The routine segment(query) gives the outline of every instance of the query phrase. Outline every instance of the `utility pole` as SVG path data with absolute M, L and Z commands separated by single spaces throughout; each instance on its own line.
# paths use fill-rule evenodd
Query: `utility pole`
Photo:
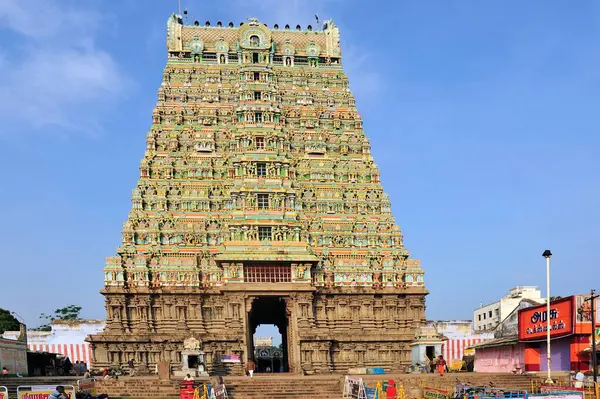
M 551 378 L 551 332 L 550 307 L 551 309 L 550 300 L 550 259 L 552 255 L 551 250 L 545 250 L 542 255 L 546 261 L 546 282 L 547 288 L 546 292 L 547 296 L 546 303 L 547 307 L 546 316 L 547 327 L 546 325 L 547 339 L 547 378 L 546 383 L 551 385 L 555 383 L 553 381 Z
M 596 343 L 596 338 L 595 340 L 596 332 L 596 322 L 595 318 L 596 314 L 595 303 L 595 299 L 600 297 L 600 295 L 596 294 L 594 289 L 592 289 L 589 298 L 585 299 L 586 302 L 589 301 L 591 305 L 591 313 L 592 335 L 592 349 L 591 356 L 593 372 L 593 379 L 596 384 L 597 382 L 598 372 L 597 368 Z

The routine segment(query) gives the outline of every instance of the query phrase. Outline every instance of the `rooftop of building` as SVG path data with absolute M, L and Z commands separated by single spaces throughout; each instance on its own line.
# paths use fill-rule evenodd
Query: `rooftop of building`
M 539 291 L 537 286 L 517 286 L 510 289 L 508 294 L 493 302 L 485 304 L 481 303 L 479 307 L 475 309 L 475 311 L 498 303 L 502 301 L 502 299 L 508 299 L 512 298 L 517 299 L 522 297 L 518 296 L 524 292 L 524 291 L 529 293 L 537 291 L 540 295 L 541 300 L 541 292 Z
M 250 51 L 270 51 L 273 55 L 311 57 L 322 57 L 336 59 L 341 58 L 341 51 L 339 45 L 339 31 L 332 20 L 324 21 L 321 27 L 315 30 L 310 24 L 304 29 L 298 24 L 293 31 L 289 25 L 285 25 L 282 30 L 276 23 L 271 29 L 256 18 L 250 18 L 236 27 L 231 21 L 225 25 L 219 20 L 214 27 L 209 20 L 202 24 L 197 20 L 188 25 L 187 16 L 172 14 L 167 23 L 167 47 L 170 54 L 180 54 L 190 53 L 194 54 L 213 53 L 240 53 Z
M 74 319 L 72 320 L 55 320 L 51 321 L 52 326 L 53 325 L 67 325 L 71 326 L 85 324 L 105 324 L 106 322 L 105 320 L 97 319 Z
M 487 340 L 483 342 L 474 344 L 469 347 L 471 349 L 479 349 L 491 347 L 502 346 L 512 344 L 518 344 L 518 336 L 514 335 L 510 336 L 504 337 Z
M 176 18 L 179 18 L 184 27 L 208 28 L 217 29 L 221 28 L 228 29 L 236 29 L 250 22 L 257 23 L 268 28 L 266 23 L 259 22 L 259 18 L 247 18 L 249 20 L 236 23 L 230 21 L 225 23 L 220 20 L 213 24 L 212 22 L 208 20 L 202 23 L 200 20 L 192 20 L 188 16 L 187 10 L 184 10 L 183 15 L 179 14 L 174 14 Z M 280 25 L 276 23 L 272 26 L 272 30 L 307 32 L 322 32 L 326 30 L 331 22 L 331 20 L 327 20 L 320 23 L 318 19 L 316 19 L 315 27 L 313 30 L 313 25 L 309 24 L 304 28 L 299 24 L 295 25 L 291 24 Z

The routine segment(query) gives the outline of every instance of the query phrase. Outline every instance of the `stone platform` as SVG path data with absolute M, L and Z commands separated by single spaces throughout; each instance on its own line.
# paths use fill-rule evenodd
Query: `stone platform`
M 273 399 L 306 398 L 341 399 L 342 394 L 344 375 L 332 374 L 328 375 L 304 376 L 285 374 L 258 374 L 252 379 L 245 377 L 224 377 L 230 399 Z M 540 375 L 519 375 L 496 373 L 449 373 L 441 377 L 436 374 L 400 374 L 368 375 L 362 376 L 369 386 L 374 386 L 377 380 L 394 379 L 398 385 L 403 385 L 408 398 L 417 398 L 420 385 L 452 389 L 457 380 L 465 384 L 478 385 L 490 385 L 510 389 L 531 391 L 532 381 L 545 377 Z M 179 398 L 179 387 L 182 383 L 181 379 L 160 380 L 156 377 L 122 377 L 117 380 L 102 380 L 97 382 L 99 393 L 107 393 L 112 398 Z M 78 377 L 27 377 L 25 378 L 8 378 L 0 380 L 0 384 L 8 387 L 10 398 L 16 398 L 16 388 L 20 385 L 76 385 Z M 553 374 L 554 378 L 566 379 L 566 373 Z M 197 382 L 214 381 L 215 377 L 198 379 Z M 586 396 L 586 399 L 593 399 L 593 396 Z
M 344 375 L 329 375 L 307 376 L 284 374 L 258 374 L 252 379 L 245 377 L 226 377 L 225 382 L 230 398 L 238 399 L 289 398 L 311 398 L 338 399 L 342 397 Z M 374 385 L 377 380 L 387 380 L 391 378 L 404 387 L 408 397 L 416 399 L 419 386 L 423 385 L 444 388 L 453 388 L 457 379 L 464 383 L 476 385 L 490 385 L 511 389 L 529 391 L 531 387 L 531 381 L 538 377 L 533 375 L 496 374 L 478 373 L 451 373 L 441 377 L 436 374 L 394 374 L 362 376 L 365 381 L 370 382 Z M 178 390 L 182 380 L 159 380 L 155 378 L 124 378 L 117 380 L 108 380 L 99 382 L 100 392 L 108 393 L 110 397 L 165 398 L 175 398 L 179 396 Z M 198 383 L 209 379 L 197 379 Z

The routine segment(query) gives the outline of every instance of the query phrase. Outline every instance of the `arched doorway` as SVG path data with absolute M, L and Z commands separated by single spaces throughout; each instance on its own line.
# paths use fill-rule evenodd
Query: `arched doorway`
M 268 367 L 271 372 L 289 372 L 288 353 L 288 328 L 289 322 L 287 316 L 285 298 L 276 296 L 270 297 L 266 296 L 264 297 L 258 297 L 253 300 L 251 309 L 248 315 L 248 356 L 253 358 L 257 366 L 257 372 L 266 372 Z M 280 335 L 280 345 L 275 345 L 271 348 L 266 348 L 265 345 L 255 345 L 254 338 L 259 325 L 272 325 Z
M 257 328 L 253 338 L 254 346 L 254 360 L 256 363 L 256 373 L 278 373 L 283 372 L 283 353 L 282 336 L 277 326 L 269 324 L 260 324 Z

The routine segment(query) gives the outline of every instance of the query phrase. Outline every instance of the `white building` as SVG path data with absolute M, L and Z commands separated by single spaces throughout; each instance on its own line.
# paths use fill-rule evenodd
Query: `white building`
M 105 325 L 105 321 L 101 320 L 71 320 L 67 321 L 51 321 L 52 331 L 46 332 L 27 330 L 27 348 L 31 351 L 40 351 L 44 352 L 57 353 L 67 357 L 73 362 L 80 361 L 90 365 L 92 358 L 92 349 L 85 339 L 89 334 L 96 334 L 102 331 Z M 9 339 L 16 339 L 19 335 L 19 331 L 6 331 L 0 338 Z
M 534 286 L 518 286 L 511 289 L 509 293 L 498 301 L 484 306 L 484 305 L 474 311 L 473 324 L 474 331 L 491 331 L 505 319 L 512 312 L 517 308 L 522 299 L 527 299 L 536 302 L 540 304 L 546 302 L 541 296 L 541 292 Z
M 473 330 L 473 322 L 470 320 L 439 320 L 435 321 L 428 321 L 427 326 L 435 328 L 436 332 L 444 337 L 444 342 L 441 353 L 448 362 L 456 360 L 461 360 L 464 356 L 472 353 L 466 349 L 471 346 L 494 338 L 493 334 L 487 332 L 477 331 Z
M 5 338 L 0 335 L 0 369 L 7 367 L 9 375 L 13 376 L 15 375 L 28 376 L 27 352 L 25 328 L 23 324 L 21 324 L 20 329 L 15 335 L 13 339 L 9 339 Z M 3 397 L 0 390 L 0 398 Z M 2 383 L 0 378 L 0 384 Z
M 273 337 L 259 337 L 255 336 L 253 337 L 254 341 L 254 345 L 257 347 L 272 347 L 273 345 Z

